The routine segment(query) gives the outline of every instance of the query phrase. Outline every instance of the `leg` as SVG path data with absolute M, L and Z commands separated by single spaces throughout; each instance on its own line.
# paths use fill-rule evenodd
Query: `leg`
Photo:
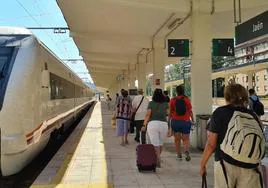
M 158 122 L 160 121 L 150 121 L 148 124 L 147 129 L 148 135 L 150 139 L 152 145 L 154 146 L 157 159 L 157 164 L 159 168 L 160 165 L 160 150 L 159 141 L 159 137 Z
M 246 169 L 240 168 L 240 170 L 239 177 L 238 177 L 236 186 L 237 188 L 252 187 L 257 188 L 261 188 L 263 187 L 263 183 L 262 179 L 263 179 L 260 168 L 252 169 Z
M 174 134 L 174 141 L 176 149 L 177 155 L 180 156 L 181 154 L 180 148 L 181 146 L 181 133 L 179 132 L 175 133 Z
M 189 140 L 189 134 L 183 134 L 182 136 L 184 148 L 184 151 L 186 156 L 186 160 L 188 161 L 192 160 L 191 159 L 189 151 L 189 143 L 190 145 Z
M 125 145 L 124 140 L 124 136 L 121 136 L 121 140 L 120 138 L 121 142 L 120 140 L 120 145 L 123 146 Z
M 215 162 L 214 163 L 214 187 L 217 188 L 250 188 L 248 187 L 252 188 L 253 187 L 260 188 L 256 186 L 247 186 L 247 185 L 243 187 L 238 186 L 237 181 L 238 176 L 241 176 L 238 174 L 242 173 L 240 171 L 241 168 L 230 164 L 226 162 L 223 162 L 224 166 L 225 166 L 228 182 L 228 187 L 227 184 L 226 179 L 224 175 L 222 166 L 219 161 Z
M 119 119 L 116 119 L 116 130 L 117 136 L 120 136 L 120 145 L 122 145 L 123 147 L 124 143 L 124 127 L 123 120 Z
M 157 167 L 161 167 L 160 160 L 160 146 L 154 146 L 157 158 Z
M 189 138 L 189 134 L 182 134 L 182 138 L 184 147 L 184 152 L 189 152 L 189 144 L 190 146 Z
M 135 121 L 136 133 L 135 140 L 138 142 L 140 142 L 140 134 L 141 128 L 143 124 L 143 120 L 137 120 L 139 121 Z
M 127 144 L 128 144 L 128 132 L 130 124 L 130 121 L 126 120 L 124 120 L 124 143 Z
M 168 127 L 167 123 L 163 122 L 162 121 L 160 125 L 159 129 L 160 127 L 159 138 L 160 154 L 162 153 L 164 141 L 166 139 L 168 131 Z

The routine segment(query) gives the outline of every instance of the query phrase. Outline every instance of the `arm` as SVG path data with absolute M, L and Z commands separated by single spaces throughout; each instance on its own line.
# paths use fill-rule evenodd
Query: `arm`
M 169 107 L 168 118 L 168 126 L 170 124 L 172 112 L 174 111 L 173 107 L 174 108 L 172 104 L 172 98 L 169 103 Z
M 136 98 L 135 96 L 132 102 L 132 111 L 133 113 L 136 109 Z
M 204 152 L 203 153 L 203 154 L 200 165 L 200 175 L 203 176 L 205 172 L 206 166 L 207 163 L 209 159 L 213 153 L 216 147 L 217 143 L 218 134 L 216 133 L 212 133 L 214 132 L 207 131 L 207 141 Z
M 145 116 L 144 123 L 143 122 L 144 126 L 148 126 L 147 125 L 150 119 L 151 113 L 152 115 L 152 110 L 150 109 L 148 109 Z
M 192 122 L 195 122 L 192 110 L 190 111 L 190 115 Z
M 190 117 L 192 122 L 194 122 L 194 118 L 192 110 L 192 106 L 190 100 L 188 99 L 187 101 L 188 105 L 187 106 L 189 107 L 189 111 Z

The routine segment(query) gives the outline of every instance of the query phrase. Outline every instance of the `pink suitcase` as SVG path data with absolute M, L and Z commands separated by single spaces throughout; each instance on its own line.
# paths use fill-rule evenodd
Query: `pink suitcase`
M 154 147 L 152 144 L 142 144 L 138 145 L 136 150 L 137 152 L 137 167 L 139 171 L 139 172 L 146 171 L 151 171 L 155 172 L 156 170 L 157 159 Z

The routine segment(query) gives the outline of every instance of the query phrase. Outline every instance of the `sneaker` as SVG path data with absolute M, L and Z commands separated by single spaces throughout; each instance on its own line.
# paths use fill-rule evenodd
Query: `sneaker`
M 180 154 L 178 154 L 177 157 L 178 160 L 182 160 L 182 155 Z
M 190 151 L 186 151 L 185 153 L 186 157 L 185 156 L 186 161 L 190 161 L 191 159 L 189 152 Z
M 134 140 L 138 143 L 140 143 L 140 140 L 136 138 Z

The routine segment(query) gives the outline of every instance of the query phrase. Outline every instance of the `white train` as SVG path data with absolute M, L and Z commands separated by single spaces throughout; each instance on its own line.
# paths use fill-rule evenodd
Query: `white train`
M 68 122 L 72 121 L 82 109 L 89 105 L 93 99 L 94 93 L 68 68 L 40 41 L 28 30 L 20 28 L 0 27 L 0 120 L 1 142 L 1 172 L 3 176 L 7 176 L 17 173 L 33 159 L 47 144 L 52 132 L 66 128 Z

